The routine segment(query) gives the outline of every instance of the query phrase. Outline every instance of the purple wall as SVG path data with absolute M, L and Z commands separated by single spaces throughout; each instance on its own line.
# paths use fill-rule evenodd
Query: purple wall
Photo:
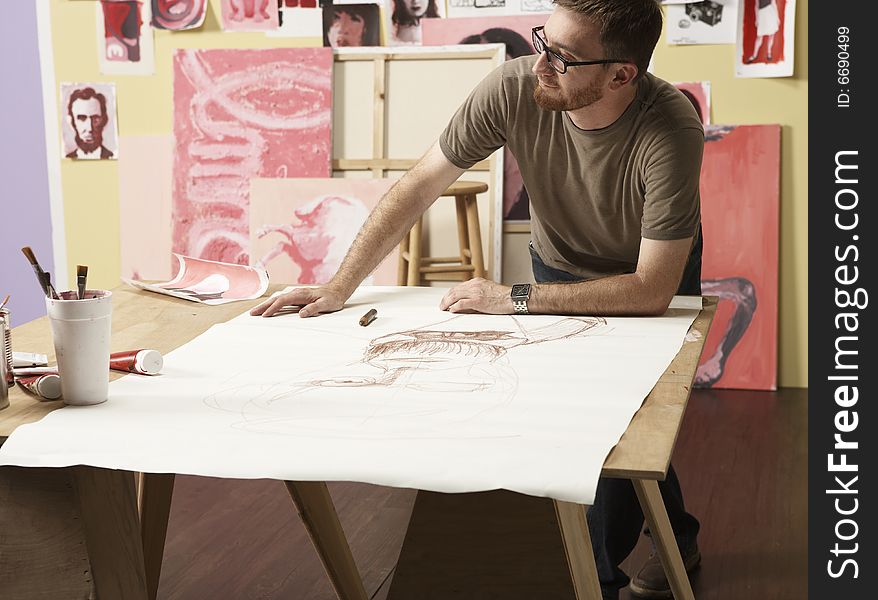
M 0 146 L 0 301 L 10 293 L 9 307 L 13 325 L 19 325 L 45 314 L 44 298 L 32 270 L 19 248 L 30 245 L 44 269 L 54 271 L 41 82 L 35 1 L 4 2 L 4 14 L 0 22 L 0 76 L 4 88 L 0 96 L 0 113 L 3 117 L 3 142 Z

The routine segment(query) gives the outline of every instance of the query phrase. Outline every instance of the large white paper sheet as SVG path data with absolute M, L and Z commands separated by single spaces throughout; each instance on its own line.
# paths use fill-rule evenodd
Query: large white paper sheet
M 111 384 L 109 399 L 104 405 L 60 408 L 35 424 L 20 426 L 0 449 L 0 464 L 44 467 L 82 464 L 144 472 L 168 472 L 236 478 L 271 478 L 291 480 L 344 480 L 449 492 L 501 489 L 591 504 L 602 464 L 648 393 L 678 351 L 700 307 L 701 298 L 677 299 L 665 316 L 658 318 L 591 318 L 587 317 L 455 315 L 438 310 L 441 288 L 364 288 L 357 291 L 344 311 L 305 320 L 294 314 L 266 319 L 245 314 L 212 329 L 166 356 L 161 377 L 127 376 Z M 358 326 L 358 319 L 373 306 L 379 317 L 368 327 Z

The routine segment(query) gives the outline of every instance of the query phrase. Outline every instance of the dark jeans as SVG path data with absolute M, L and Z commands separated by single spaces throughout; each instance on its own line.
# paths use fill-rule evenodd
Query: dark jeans
M 628 584 L 630 579 L 618 566 L 634 550 L 645 520 L 631 481 L 626 479 L 606 478 L 601 477 L 598 484 L 594 503 L 588 510 L 587 516 L 599 579 L 605 594 L 613 594 Z M 685 510 L 682 492 L 674 468 L 670 465 L 666 480 L 659 482 L 660 491 L 681 552 L 684 557 L 695 547 L 697 534 L 700 527 L 698 520 Z M 701 295 L 700 283 L 702 243 L 700 229 L 677 293 L 684 295 Z M 536 282 L 573 282 L 581 280 L 577 276 L 545 265 L 531 245 L 530 250 L 534 277 Z

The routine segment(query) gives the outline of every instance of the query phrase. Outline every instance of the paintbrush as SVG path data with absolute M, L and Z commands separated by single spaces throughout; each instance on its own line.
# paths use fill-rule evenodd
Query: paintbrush
M 44 273 L 37 260 L 32 250 L 29 246 L 25 246 L 21 250 L 30 263 L 37 277 L 39 283 L 43 290 L 45 295 L 49 297 L 49 292 L 46 283 Z
M 88 270 L 88 266 L 82 265 L 77 265 L 77 283 L 78 299 L 84 299 L 84 295 L 86 290 L 86 282 Z
M 0 302 L 0 309 L 4 308 L 10 298 L 10 295 L 7 294 L 7 295 L 2 302 L 1 304 Z

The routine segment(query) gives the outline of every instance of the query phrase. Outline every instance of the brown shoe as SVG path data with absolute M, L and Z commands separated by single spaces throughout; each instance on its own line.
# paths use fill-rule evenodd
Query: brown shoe
M 648 599 L 669 599 L 673 598 L 670 586 L 658 555 L 653 553 L 629 584 L 629 590 L 631 594 Z M 700 565 L 701 555 L 696 547 L 694 551 L 683 557 L 684 565 L 688 574 Z

